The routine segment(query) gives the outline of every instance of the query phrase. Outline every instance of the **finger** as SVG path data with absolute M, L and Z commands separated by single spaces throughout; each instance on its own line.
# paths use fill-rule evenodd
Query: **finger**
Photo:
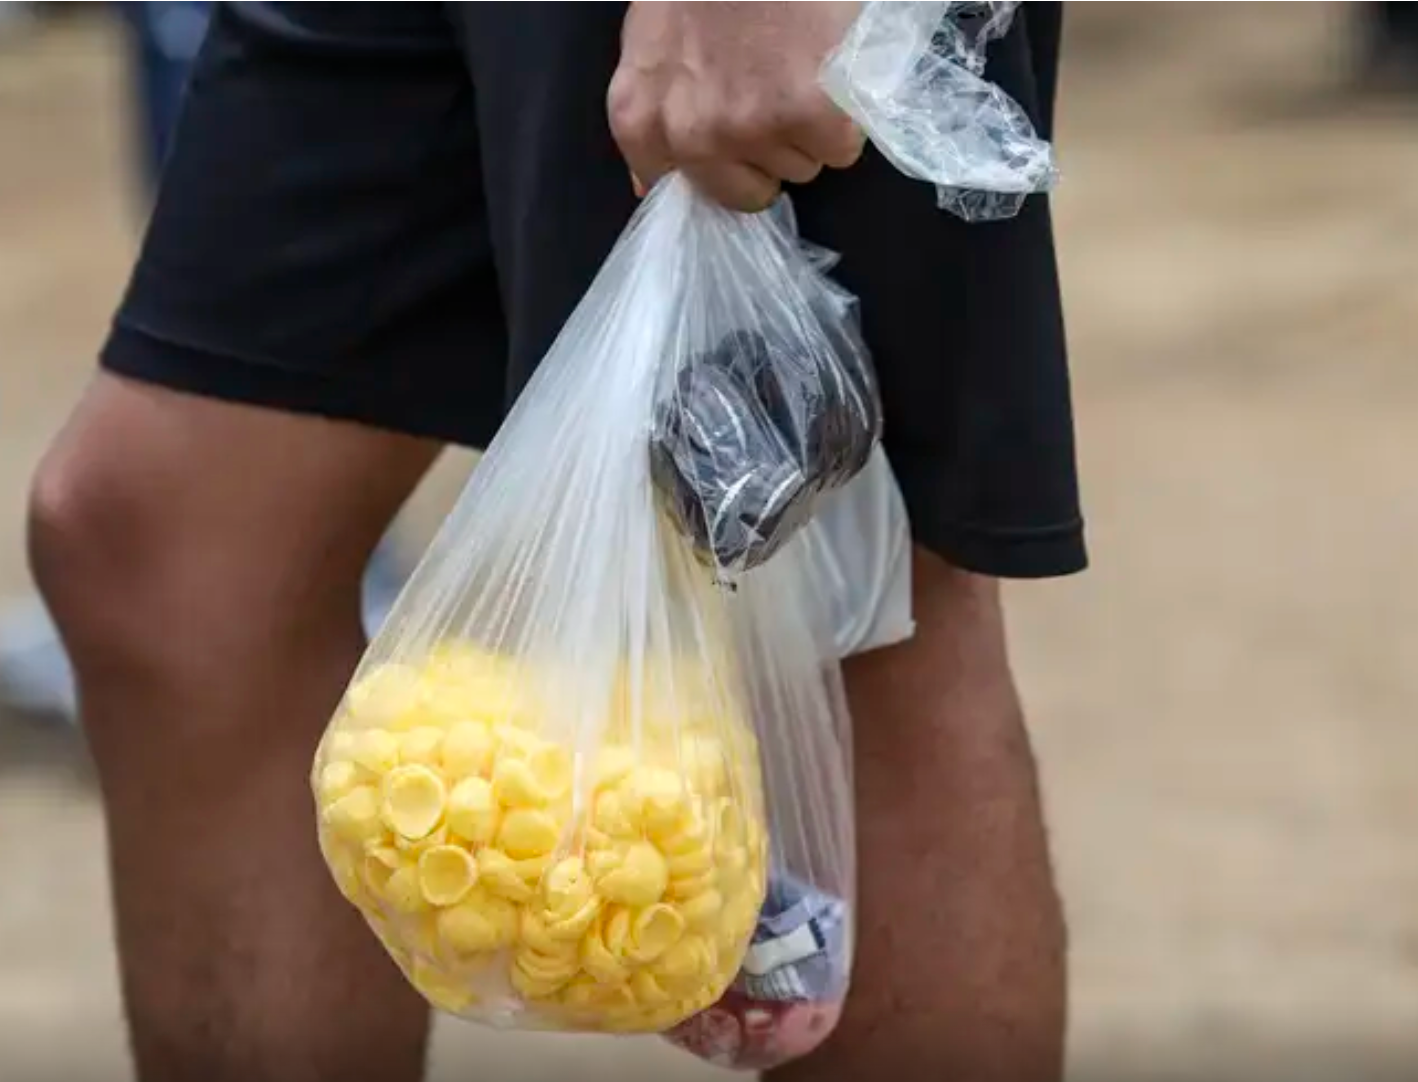
M 780 191 L 779 181 L 755 166 L 739 163 L 686 163 L 680 168 L 684 175 L 706 197 L 730 209 L 751 213 L 764 210 L 774 202 Z
M 817 178 L 822 169 L 822 164 L 795 147 L 783 144 L 774 144 L 763 148 L 749 155 L 749 163 L 756 169 L 772 178 L 795 184 L 806 184 Z
M 623 76 L 619 71 L 613 79 L 607 95 L 607 114 L 612 134 L 635 181 L 646 192 L 673 167 L 661 111 L 656 105 L 653 96 L 645 92 L 634 76 Z
M 866 139 L 860 128 L 825 97 L 807 112 L 787 133 L 792 146 L 801 153 L 826 167 L 844 169 L 856 163 L 864 152 Z

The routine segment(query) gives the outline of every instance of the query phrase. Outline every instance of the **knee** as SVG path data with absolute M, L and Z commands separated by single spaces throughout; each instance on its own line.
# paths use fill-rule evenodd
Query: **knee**
M 249 589 L 242 595 L 243 559 L 260 553 L 257 541 L 221 531 L 204 505 L 206 491 L 197 478 L 190 483 L 149 463 L 141 450 L 117 449 L 86 425 L 70 425 L 42 459 L 30 486 L 27 528 L 28 552 L 34 580 L 61 634 L 84 697 L 99 706 L 115 692 L 173 691 L 220 676 L 214 656 L 240 663 L 236 653 L 252 624 L 269 628 L 273 621 L 261 619 L 263 598 Z
M 153 499 L 119 466 L 66 444 L 62 437 L 41 462 L 30 487 L 27 522 L 28 553 L 34 579 L 77 665 L 91 655 L 114 657 L 150 646 L 144 608 L 158 602 L 167 556 L 155 529 Z
M 239 673 L 250 676 L 289 657 L 291 664 L 311 663 L 326 649 L 343 655 L 359 642 L 359 564 L 328 558 L 328 546 L 255 514 L 245 517 L 235 505 L 240 493 L 225 492 L 200 473 L 146 460 L 142 453 L 119 453 L 81 428 L 60 438 L 41 463 L 32 482 L 28 512 L 28 548 L 34 579 L 63 637 L 81 685 L 107 691 L 117 680 L 127 687 L 138 681 L 168 688 L 229 686 Z

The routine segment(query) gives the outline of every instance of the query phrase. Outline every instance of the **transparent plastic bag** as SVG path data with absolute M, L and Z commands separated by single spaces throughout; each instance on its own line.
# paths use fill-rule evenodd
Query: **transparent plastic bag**
M 999 87 L 984 79 L 987 43 L 1008 33 L 1018 2 L 987 2 L 876 0 L 866 3 L 839 46 L 823 63 L 822 86 L 844 112 L 853 118 L 876 147 L 904 174 L 936 185 L 940 207 L 970 222 L 1009 218 L 1018 213 L 1028 195 L 1051 190 L 1059 179 L 1051 145 L 1039 137 L 1023 109 Z
M 791 231 L 790 213 L 744 216 L 712 206 L 673 176 L 650 193 L 509 416 L 355 674 L 321 742 L 312 771 L 322 852 L 342 893 L 356 906 L 415 987 L 440 1009 L 504 1027 L 609 1032 L 663 1032 L 719 1000 L 744 965 L 765 898 L 791 880 L 835 901 L 841 995 L 850 958 L 854 863 L 849 724 L 817 552 L 802 529 L 772 532 L 773 559 L 736 572 L 713 561 L 712 534 L 683 533 L 652 475 L 659 430 L 694 365 L 724 361 L 723 341 L 754 334 L 790 367 L 778 375 L 797 403 L 828 402 L 837 391 L 811 388 L 855 364 L 860 428 L 870 449 L 877 410 L 869 365 L 845 319 L 850 309 Z M 846 478 L 845 455 L 827 454 L 833 468 L 815 472 L 805 505 Z M 773 422 L 780 432 L 799 435 L 797 406 Z

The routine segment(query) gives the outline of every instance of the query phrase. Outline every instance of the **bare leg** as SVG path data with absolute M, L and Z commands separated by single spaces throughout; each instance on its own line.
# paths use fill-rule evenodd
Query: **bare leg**
M 854 659 L 846 668 L 855 728 L 861 879 L 857 967 L 841 1025 L 819 1052 L 772 1075 L 773 1082 L 857 1082 L 870 1078 L 916 1078 L 955 1082 L 1056 1082 L 1061 1077 L 1065 1012 L 1065 948 L 1063 922 L 1053 882 L 1031 752 L 1007 662 L 997 583 L 966 574 L 919 550 L 914 561 L 917 637 L 909 643 Z
M 392 515 L 437 453 L 428 443 L 366 429 L 189 397 L 100 375 L 41 467 L 33 495 L 31 539 L 34 570 L 76 666 L 82 715 L 99 769 L 107 812 L 122 983 L 139 1076 L 146 1082 L 358 1082 L 411 1082 L 421 1076 L 428 1012 L 329 882 L 316 850 L 306 778 L 315 743 L 362 648 L 358 586 L 365 562 Z

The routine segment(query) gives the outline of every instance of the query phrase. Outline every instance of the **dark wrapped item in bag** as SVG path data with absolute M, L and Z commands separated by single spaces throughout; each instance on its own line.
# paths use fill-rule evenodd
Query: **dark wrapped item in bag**
M 853 300 L 834 288 L 825 293 L 835 308 L 817 323 L 817 333 L 791 338 L 769 338 L 759 331 L 737 331 L 725 337 L 706 354 L 688 358 L 675 374 L 673 385 L 658 403 L 651 443 L 652 474 L 657 489 L 702 562 L 724 571 L 744 571 L 763 564 L 812 518 L 822 494 L 845 485 L 864 468 L 880 435 L 881 409 L 869 359 L 857 327 Z

